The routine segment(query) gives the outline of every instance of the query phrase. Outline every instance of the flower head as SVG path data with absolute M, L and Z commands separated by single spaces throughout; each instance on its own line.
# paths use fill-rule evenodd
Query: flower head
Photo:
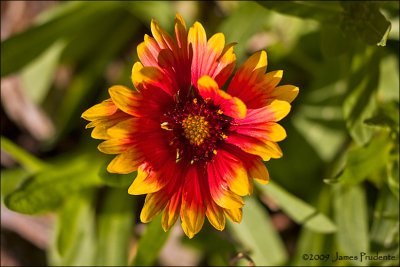
M 151 24 L 152 37 L 145 35 L 144 40 L 137 48 L 140 61 L 135 63 L 132 70 L 132 81 L 136 90 L 132 90 L 122 86 L 112 86 L 109 90 L 110 98 L 84 112 L 81 116 L 90 122 L 86 128 L 94 127 L 91 137 L 105 140 L 97 148 L 104 153 L 117 155 L 107 167 L 108 172 L 126 174 L 137 170 L 137 176 L 127 192 L 134 195 L 147 194 L 140 218 L 142 222 L 149 222 L 156 215 L 162 211 L 162 226 L 166 232 L 179 217 L 185 234 L 190 238 L 200 231 L 206 217 L 217 230 L 224 230 L 226 217 L 235 222 L 240 222 L 242 216 L 243 196 L 251 194 L 254 178 L 262 183 L 268 183 L 269 175 L 263 161 L 281 157 L 282 153 L 277 143 L 286 137 L 286 132 L 277 122 L 287 115 L 290 109 L 290 102 L 298 95 L 298 88 L 291 85 L 277 86 L 282 77 L 282 71 L 266 72 L 267 58 L 265 50 L 255 53 L 233 74 L 236 61 L 232 44 L 225 45 L 224 35 L 219 32 L 207 40 L 204 28 L 197 21 L 188 31 L 181 15 L 176 15 L 174 39 L 153 20 Z M 226 83 L 233 73 L 232 81 Z

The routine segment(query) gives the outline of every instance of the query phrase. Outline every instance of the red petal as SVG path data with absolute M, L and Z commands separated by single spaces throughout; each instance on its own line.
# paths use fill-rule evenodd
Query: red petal
M 198 80 L 198 87 L 199 93 L 203 99 L 207 101 L 211 100 L 214 104 L 219 106 L 221 110 L 224 114 L 233 118 L 244 118 L 246 115 L 246 107 L 240 99 L 231 96 L 224 91 L 219 89 L 217 84 L 210 76 L 204 76 Z
M 268 183 L 269 179 L 269 174 L 267 169 L 265 165 L 262 161 L 261 157 L 254 155 L 248 153 L 233 145 L 229 144 L 224 144 L 223 149 L 234 155 L 236 155 L 243 163 L 248 173 L 249 180 L 250 179 L 254 179 L 263 184 L 264 184 Z M 252 184 L 251 181 L 250 184 Z
M 190 165 L 187 174 L 186 173 L 185 181 L 182 192 L 181 217 L 183 228 L 187 236 L 190 238 L 199 232 L 204 222 L 205 212 L 204 197 L 203 190 L 205 189 L 201 182 L 197 168 L 193 165 Z
M 264 50 L 254 54 L 238 69 L 231 81 L 227 90 L 230 94 L 239 98 L 251 109 L 256 109 L 267 105 L 276 99 L 290 102 L 298 95 L 298 88 L 294 86 L 288 85 L 276 87 L 280 81 L 283 73 L 281 70 L 269 72 L 265 74 L 265 72 L 267 65 L 267 56 Z
M 249 109 L 245 118 L 241 119 L 237 119 L 231 124 L 230 131 L 238 133 L 238 134 L 250 136 L 259 140 L 263 142 L 268 141 L 275 141 L 275 142 L 283 140 L 286 136 L 286 133 L 283 127 L 273 121 L 275 121 L 281 117 L 282 112 L 277 111 L 282 109 L 275 108 L 275 109 L 269 106 L 263 108 L 257 109 Z M 284 106 L 287 106 L 286 101 L 285 104 Z
M 260 156 L 264 161 L 267 161 L 271 158 L 278 158 L 282 157 L 282 152 L 278 145 L 274 142 L 266 141 L 264 142 L 260 140 L 253 137 L 240 134 L 236 133 L 231 133 L 225 140 L 225 142 L 236 146 L 240 148 L 244 151 L 248 153 Z
M 144 37 L 144 41 L 138 45 L 137 49 L 137 53 L 140 60 L 145 66 L 158 66 L 158 55 L 161 49 L 155 39 L 151 37 L 146 34 Z
M 140 217 L 141 222 L 145 223 L 149 222 L 158 214 L 162 211 L 167 204 L 169 199 L 167 195 L 157 192 L 155 193 L 147 194 L 144 205 L 141 212 Z
M 188 38 L 189 43 L 193 51 L 192 70 L 192 84 L 196 85 L 198 81 L 202 76 L 207 75 L 215 79 L 221 88 L 235 67 L 236 58 L 231 48 L 232 44 L 231 44 L 224 48 L 225 38 L 221 32 L 214 35 L 207 41 L 206 33 L 203 27 L 200 23 L 197 22 L 189 29 Z
M 136 62 L 132 69 L 132 73 L 131 77 L 133 83 L 136 88 L 142 91 L 146 89 L 152 88 L 156 87 L 161 89 L 171 96 L 172 96 L 176 93 L 177 89 L 173 87 L 173 82 L 168 75 L 167 75 L 157 67 L 143 67 L 141 63 Z
M 179 190 L 172 195 L 167 205 L 164 210 L 162 218 L 162 226 L 164 230 L 164 231 L 168 231 L 174 224 L 179 216 L 179 212 L 181 207 L 181 187 L 179 187 Z
M 164 179 L 160 179 L 159 177 L 159 173 L 155 172 L 150 168 L 148 168 L 148 164 L 145 163 L 140 166 L 139 166 L 136 178 L 130 186 L 128 190 L 128 193 L 134 195 L 138 195 L 152 193 L 156 192 L 160 190 L 166 185 L 166 181 Z
M 233 156 L 221 149 L 214 158 L 214 160 L 208 163 L 207 166 L 208 179 L 210 191 L 212 198 L 220 207 L 227 208 L 237 208 L 242 207 L 244 203 L 242 199 L 236 194 L 232 192 L 229 188 L 231 182 L 236 179 L 242 179 L 241 175 L 244 175 L 241 164 Z M 245 178 L 247 179 L 247 175 Z

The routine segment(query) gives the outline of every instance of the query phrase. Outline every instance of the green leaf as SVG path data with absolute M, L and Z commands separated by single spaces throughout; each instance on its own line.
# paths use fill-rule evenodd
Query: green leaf
M 399 102 L 400 98 L 399 91 L 395 89 L 400 88 L 399 73 L 398 54 L 394 53 L 391 53 L 381 59 L 379 68 L 380 70 L 380 78 L 378 88 L 378 96 L 380 100 L 384 103 L 392 101 L 397 103 L 397 109 L 399 106 Z M 397 121 L 399 117 L 398 112 L 392 115 L 397 115 Z
M 47 95 L 53 81 L 56 68 L 59 59 L 62 51 L 64 48 L 66 43 L 64 41 L 58 40 L 40 55 L 27 65 L 25 67 L 22 71 L 21 76 L 23 85 L 22 88 L 24 88 L 26 93 L 33 102 L 39 105 Z
M 201 230 L 195 237 L 191 239 L 187 238 L 182 238 L 181 242 L 184 247 L 188 246 L 190 249 L 194 248 L 194 249 L 207 257 L 207 266 L 225 266 L 229 265 L 229 261 L 232 257 L 232 252 L 236 250 L 235 246 L 228 236 L 224 234 L 212 227 L 209 223 L 205 222 Z
M 171 230 L 164 232 L 161 225 L 161 215 L 159 215 L 151 221 L 147 226 L 145 232 L 139 241 L 136 255 L 131 265 L 136 266 L 149 266 L 154 264 L 157 259 L 160 252 L 163 246 L 167 240 Z
M 343 113 L 346 120 L 347 128 L 348 128 L 353 139 L 355 141 L 360 145 L 366 144 L 371 138 L 373 133 L 373 129 L 364 123 L 365 119 L 371 117 L 374 111 L 376 104 L 375 96 L 378 88 L 379 74 L 379 62 L 380 58 L 378 53 L 371 48 L 369 48 L 363 53 L 357 54 L 354 58 L 352 64 L 353 74 L 350 76 L 348 84 L 348 90 L 349 94 L 346 98 L 343 105 Z
M 138 26 L 135 19 L 126 15 L 126 11 L 122 10 L 119 15 L 120 17 L 118 21 L 114 21 L 114 29 L 107 39 L 107 44 L 103 46 L 104 48 L 94 61 L 90 62 L 82 71 L 74 77 L 60 106 L 56 107 L 55 118 L 58 131 L 51 142 L 54 143 L 71 129 L 71 125 L 76 125 L 76 120 L 81 120 L 80 115 L 84 111 L 83 104 L 88 97 L 92 97 L 92 94 L 98 89 L 96 83 L 103 73 L 107 65 L 111 62 L 113 57 L 115 56 L 131 37 L 133 33 L 137 30 Z
M 321 35 L 321 48 L 323 55 L 327 57 L 327 58 L 331 58 L 339 56 L 347 52 L 351 45 L 351 40 L 347 39 L 343 32 L 337 25 L 327 24 L 323 24 L 320 29 Z
M 17 168 L 1 170 L 1 200 L 3 204 L 4 198 L 4 197 L 16 190 L 24 181 L 30 178 L 32 174 L 24 168 L 18 167 Z
M 301 230 L 297 243 L 296 250 L 293 260 L 290 264 L 292 266 L 319 266 L 324 265 L 331 266 L 331 258 L 326 261 L 310 261 L 304 260 L 303 254 L 308 253 L 306 254 L 320 255 L 333 255 L 329 252 L 334 252 L 332 233 L 331 235 L 319 233 L 311 230 L 309 228 L 303 227 Z M 318 198 L 316 202 L 317 208 L 325 213 L 329 213 L 331 208 L 331 187 L 323 187 L 319 194 Z
M 304 137 L 324 161 L 329 162 L 337 153 L 338 148 L 340 148 L 346 139 L 346 134 L 343 128 L 333 128 L 326 125 L 328 121 L 332 123 L 334 119 L 330 118 L 330 120 L 323 116 L 324 112 L 325 111 L 342 115 L 339 109 L 327 106 L 323 107 L 318 106 L 314 107 L 303 104 L 301 108 L 294 117 L 293 123 L 297 129 L 301 132 Z M 310 129 L 314 129 L 311 132 Z
M 331 233 L 336 231 L 336 227 L 333 222 L 323 214 L 318 212 L 315 208 L 298 198 L 286 191 L 275 183 L 271 181 L 268 185 L 262 186 L 257 186 L 261 191 L 272 198 L 276 202 L 285 213 L 296 222 L 303 225 L 311 230 L 322 233 Z
M 287 138 L 282 144 L 282 149 L 284 152 L 284 160 L 272 160 L 266 163 L 267 166 L 273 180 L 275 180 L 274 173 L 277 174 L 276 180 L 285 188 L 291 192 L 293 192 L 302 199 L 310 199 L 315 197 L 318 195 L 321 184 L 315 181 L 320 173 L 320 168 L 324 163 L 313 148 L 304 138 L 298 130 L 289 123 L 285 128 L 288 133 L 290 133 L 290 138 Z M 299 151 L 301 151 L 303 159 L 307 159 L 306 165 L 302 160 L 299 160 Z M 294 179 L 294 177 L 301 177 L 301 179 Z
M 357 147 L 350 150 L 347 158 L 346 165 L 343 173 L 339 176 L 338 181 L 348 184 L 357 184 L 368 178 L 368 176 L 379 170 L 386 165 L 392 145 L 388 137 L 384 134 L 373 139 L 367 146 L 363 147 Z
M 399 223 L 399 206 L 398 199 L 394 195 L 390 193 L 387 187 L 384 187 L 380 192 L 375 206 L 374 215 L 371 228 L 371 240 L 375 242 L 384 248 L 388 248 L 396 245 L 396 234 L 399 235 L 398 221 Z
M 49 259 L 53 266 L 79 266 L 94 265 L 95 247 L 95 214 L 94 205 L 95 195 L 93 190 L 82 190 L 75 194 L 70 195 L 59 212 L 56 224 L 54 244 L 50 248 Z
M 74 6 L 67 12 L 63 13 L 44 23 L 30 28 L 27 30 L 11 37 L 5 40 L 1 43 L 1 77 L 8 75 L 20 69 L 42 53 L 57 40 L 63 37 L 70 38 L 75 32 L 78 29 L 93 19 L 97 17 L 102 13 L 107 12 L 110 7 L 115 6 L 115 3 L 111 2 L 99 2 L 95 4 L 88 2 L 89 3 L 81 2 L 81 4 Z
M 244 207 L 243 208 L 243 218 L 240 224 L 228 222 L 229 229 L 240 243 L 242 243 L 245 251 L 249 251 L 249 255 L 257 266 L 280 265 L 286 261 L 288 256 L 283 243 L 279 235 L 274 227 L 268 214 L 263 208 L 262 205 L 253 198 L 248 198 Z
M 127 190 L 119 189 L 110 189 L 102 200 L 104 201 L 98 217 L 98 235 L 96 265 L 101 266 L 128 266 L 128 261 L 129 243 L 132 236 L 134 213 L 133 207 L 134 207 L 133 197 L 127 194 Z
M 133 20 L 133 16 L 122 8 L 126 5 L 124 2 L 119 2 L 119 5 L 117 4 L 111 8 L 106 12 L 101 13 L 77 29 L 74 34 L 69 40 L 70 40 L 62 54 L 62 61 L 72 65 L 91 66 L 92 64 L 96 65 L 99 57 L 103 57 L 103 53 L 109 50 L 110 41 L 118 42 L 117 38 L 114 40 L 112 35 L 116 28 L 120 25 L 122 20 L 131 20 L 132 29 L 126 31 L 126 35 L 130 36 L 131 32 L 137 28 L 138 20 Z M 90 30 L 90 38 L 87 38 L 87 35 Z
M 256 1 L 261 5 L 269 9 L 283 14 L 288 15 L 299 17 L 305 19 L 313 19 L 322 22 L 336 23 L 340 17 L 342 10 L 339 4 L 335 1 L 325 2 L 327 1 Z
M 373 2 L 369 2 L 347 1 L 349 2 L 340 1 L 344 11 L 343 17 L 341 23 L 343 28 L 348 34 L 348 36 L 354 36 L 355 33 L 363 41 L 368 44 L 372 45 L 385 46 L 386 44 L 386 40 L 389 34 L 391 28 L 391 24 L 379 10 L 378 4 Z
M 47 164 L 43 162 L 39 159 L 29 153 L 22 148 L 17 145 L 7 138 L 3 136 L 1 136 L 1 149 L 3 150 L 12 156 L 17 162 L 21 164 L 21 166 L 28 170 L 32 173 L 36 172 L 48 166 L 47 165 Z
M 99 166 L 98 159 L 94 158 L 90 155 L 77 156 L 72 160 L 63 162 L 44 169 L 22 184 L 17 190 L 10 194 L 5 199 L 5 204 L 12 210 L 23 213 L 30 214 L 38 213 L 55 209 L 60 205 L 62 201 L 72 193 L 84 188 L 98 186 L 101 182 L 97 174 Z
M 315 69 L 315 78 L 312 79 L 307 91 L 303 91 L 301 103 L 295 113 L 293 113 L 292 122 L 297 129 L 301 132 L 303 137 L 313 148 L 322 159 L 326 162 L 331 162 L 339 152 L 344 143 L 348 137 L 343 118 L 342 107 L 345 95 L 346 83 L 344 76 L 348 74 L 349 64 L 346 56 L 341 57 L 337 57 L 326 60 Z
M 334 185 L 334 209 L 335 219 L 338 230 L 336 233 L 337 240 L 340 251 L 346 255 L 357 255 L 361 252 L 369 253 L 369 248 L 368 223 L 367 203 L 363 187 L 356 185 L 350 186 Z M 352 260 L 352 264 L 363 265 L 363 263 Z
M 399 126 L 399 106 L 398 102 L 390 101 L 392 102 L 385 103 L 385 105 L 379 106 L 377 110 L 373 116 L 365 120 L 366 125 L 376 126 L 389 129 L 396 133 L 400 133 Z
M 398 200 L 399 200 L 399 188 L 400 190 L 399 181 L 399 156 L 398 152 L 399 150 L 397 146 L 397 153 L 393 158 L 388 164 L 387 166 L 388 180 L 388 185 L 391 191 Z

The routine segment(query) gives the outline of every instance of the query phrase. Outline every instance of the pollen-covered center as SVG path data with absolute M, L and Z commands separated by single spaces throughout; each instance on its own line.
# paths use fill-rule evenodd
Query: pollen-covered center
M 177 102 L 175 107 L 171 110 L 164 114 L 161 124 L 161 128 L 167 131 L 169 141 L 169 145 L 176 155 L 176 161 L 185 159 L 191 162 L 201 161 L 205 162 L 210 161 L 215 154 L 217 154 L 219 146 L 223 143 L 227 136 L 226 134 L 230 126 L 232 119 L 222 114 L 218 106 L 209 101 L 205 101 L 200 98 L 192 98 L 185 101 Z
M 182 122 L 182 126 L 184 135 L 189 141 L 192 145 L 194 145 L 198 146 L 204 143 L 205 138 L 209 137 L 210 136 L 209 131 L 209 124 L 205 117 L 198 115 L 189 114 Z

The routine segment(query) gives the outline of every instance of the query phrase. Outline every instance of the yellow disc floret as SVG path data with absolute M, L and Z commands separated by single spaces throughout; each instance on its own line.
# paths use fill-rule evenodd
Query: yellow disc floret
M 210 136 L 209 129 L 208 121 L 202 116 L 189 114 L 182 122 L 182 127 L 184 131 L 184 135 L 189 141 L 192 145 L 194 145 L 198 146 L 202 144 L 206 138 Z

